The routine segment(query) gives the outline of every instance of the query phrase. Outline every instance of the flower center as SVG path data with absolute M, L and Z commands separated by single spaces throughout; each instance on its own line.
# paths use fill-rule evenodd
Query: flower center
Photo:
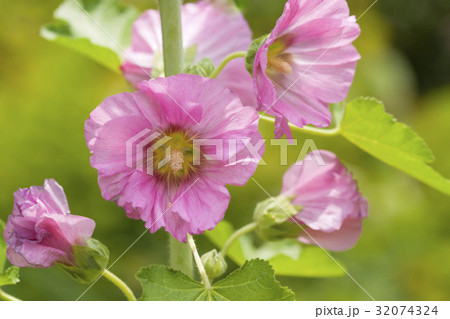
M 277 39 L 273 44 L 269 46 L 267 58 L 268 58 L 267 63 L 266 73 L 269 77 L 280 73 L 285 74 L 291 74 L 293 70 L 291 66 L 292 58 L 291 54 L 285 52 L 286 44 L 281 39 Z
M 194 151 L 193 138 L 181 130 L 169 130 L 164 132 L 159 141 L 165 141 L 153 151 L 153 167 L 155 174 L 164 180 L 169 185 L 178 185 L 185 179 L 190 177 L 198 172 L 198 167 L 194 166 Z

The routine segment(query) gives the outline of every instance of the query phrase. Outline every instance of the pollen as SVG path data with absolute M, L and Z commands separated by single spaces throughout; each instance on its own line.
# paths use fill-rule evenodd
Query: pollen
M 280 74 L 291 74 L 293 70 L 291 65 L 292 57 L 290 53 L 285 52 L 286 46 L 281 38 L 279 39 L 270 46 L 268 50 L 267 61 L 267 65 L 266 72 L 268 76 L 273 75 Z
M 166 142 L 156 149 L 153 154 L 153 171 L 163 182 L 169 186 L 174 186 L 178 185 L 185 180 L 197 174 L 200 168 L 199 165 L 194 165 L 194 152 L 201 150 L 194 150 L 193 137 L 181 130 L 172 129 L 162 133 L 162 137 L 169 137 Z
M 172 169 L 174 173 L 176 173 L 181 170 L 183 169 L 184 160 L 184 156 L 182 152 L 178 150 L 176 150 L 171 152 L 169 163 L 170 168 Z

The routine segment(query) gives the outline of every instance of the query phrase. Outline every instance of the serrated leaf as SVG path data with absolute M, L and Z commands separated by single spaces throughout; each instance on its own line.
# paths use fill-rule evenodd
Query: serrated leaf
M 132 7 L 120 4 L 114 0 L 65 0 L 54 13 L 55 21 L 41 28 L 41 36 L 48 40 L 54 42 L 83 54 L 114 71 L 119 71 L 121 57 L 125 48 L 129 45 L 131 34 L 131 25 L 138 15 L 138 11 Z
M 273 270 L 266 261 L 258 260 L 252 260 L 245 263 L 243 267 L 235 271 L 220 281 L 216 283 L 208 290 L 203 284 L 192 279 L 183 273 L 161 265 L 154 265 L 141 269 L 137 275 L 137 277 L 141 282 L 143 289 L 143 294 L 140 300 L 149 301 L 155 300 L 174 301 L 197 301 L 220 300 L 240 301 L 241 300 L 294 300 L 294 294 L 289 288 L 283 287 L 275 280 Z
M 340 127 L 340 134 L 348 140 L 363 150 L 380 160 L 406 173 L 432 187 L 444 193 L 450 195 L 450 181 L 445 178 L 428 165 L 434 161 L 434 157 L 424 140 L 409 127 L 403 123 L 397 122 L 393 116 L 385 112 L 383 104 L 378 100 L 371 98 L 360 98 L 350 102 L 346 108 L 345 114 Z
M 248 236 L 242 236 L 240 240 L 236 240 L 227 251 L 227 256 L 233 260 L 237 265 L 243 265 L 246 259 L 257 258 L 267 258 L 270 264 L 274 269 L 276 275 L 300 277 L 337 277 L 345 275 L 344 267 L 331 259 L 321 248 L 313 246 L 306 246 L 294 241 L 290 240 L 266 244 L 259 248 L 254 247 L 251 240 Z M 223 221 L 218 224 L 214 230 L 205 232 L 206 237 L 209 239 L 219 248 L 223 247 L 228 238 L 233 234 L 234 230 L 233 226 L 227 221 Z M 274 250 L 275 246 L 279 253 L 277 254 Z
M 283 301 L 290 301 L 294 300 L 294 294 L 289 288 L 281 286 L 279 282 L 274 279 L 274 271 L 267 261 L 255 259 L 246 262 L 241 268 L 235 271 L 225 278 L 213 285 L 211 295 L 218 300 L 260 300 Z
M 14 285 L 18 283 L 20 281 L 19 276 L 19 268 L 15 266 L 12 266 L 8 268 L 2 273 L 0 273 L 0 287 L 8 285 Z
M 195 281 L 183 273 L 163 265 L 152 265 L 142 269 L 137 273 L 136 278 L 140 281 L 143 288 L 143 293 L 140 300 L 150 301 L 151 300 L 176 300 L 180 301 L 197 300 L 205 294 L 205 287 L 199 282 Z

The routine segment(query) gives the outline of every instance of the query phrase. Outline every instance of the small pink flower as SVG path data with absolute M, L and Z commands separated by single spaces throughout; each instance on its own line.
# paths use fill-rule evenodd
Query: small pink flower
M 301 233 L 298 239 L 303 243 L 315 245 L 319 244 L 323 248 L 336 251 L 346 250 L 354 246 L 359 239 L 362 229 L 362 220 L 368 216 L 368 204 L 366 199 L 359 193 L 356 182 L 352 179 L 352 174 L 348 172 L 333 153 L 321 150 L 309 153 L 303 161 L 295 164 L 284 174 L 282 195 L 294 196 L 292 203 L 303 207 L 299 214 L 293 217 L 300 225 L 304 225 L 306 231 Z
M 56 262 L 68 265 L 76 265 L 72 245 L 85 245 L 87 240 L 91 237 L 95 227 L 95 222 L 88 218 L 70 214 L 69 208 L 63 188 L 53 179 L 46 179 L 43 186 L 31 186 L 30 188 L 20 189 L 14 193 L 15 202 L 12 213 L 9 217 L 3 234 L 7 244 L 7 256 L 11 263 L 20 267 L 30 267 L 39 268 L 52 266 Z
M 108 98 L 92 112 L 84 127 L 88 146 L 92 153 L 91 165 L 99 171 L 99 185 L 105 200 L 113 200 L 126 211 L 128 217 L 143 220 L 152 233 L 163 227 L 181 241 L 185 241 L 187 233 L 196 234 L 212 229 L 222 220 L 229 203 L 230 196 L 225 184 L 244 185 L 254 172 L 260 160 L 251 155 L 245 145 L 250 140 L 253 146 L 262 138 L 258 131 L 258 115 L 254 108 L 243 106 L 238 97 L 217 81 L 194 75 L 181 74 L 176 76 L 141 82 L 137 92 L 119 94 Z M 224 147 L 223 157 L 210 158 L 217 153 L 215 146 L 195 149 L 195 140 L 202 139 L 217 141 Z M 143 149 L 145 154 L 151 149 L 150 158 L 140 158 L 137 153 L 132 156 L 130 166 L 130 149 Z M 200 163 L 196 165 L 194 159 L 196 150 L 199 152 Z M 170 160 L 164 165 L 160 166 L 164 158 Z M 155 132 L 157 138 L 146 139 Z
M 240 12 L 224 5 L 213 4 L 208 1 L 200 1 L 196 3 L 189 3 L 182 6 L 183 45 L 186 51 L 185 57 L 188 63 L 194 63 L 204 58 L 210 58 L 216 67 L 229 54 L 238 51 L 246 51 L 250 45 L 252 36 L 249 26 Z M 159 10 L 147 10 L 133 23 L 132 34 L 132 42 L 131 46 L 124 55 L 125 61 L 121 67 L 125 78 L 136 87 L 140 81 L 149 79 L 149 74 L 157 78 L 155 71 L 162 71 L 163 67 L 162 42 L 162 34 Z M 256 105 L 256 100 L 253 93 L 252 78 L 245 69 L 244 59 L 238 59 L 230 62 L 219 75 L 216 79 L 222 82 L 229 88 L 239 95 L 244 105 Z
M 299 128 L 309 123 L 321 128 L 330 125 L 331 115 L 328 109 L 328 103 L 336 103 L 344 100 L 353 81 L 356 66 L 356 62 L 360 57 L 352 43 L 359 35 L 360 30 L 354 16 L 349 16 L 349 9 L 345 0 L 290 0 L 286 3 L 284 11 L 268 38 L 258 51 L 255 58 L 254 71 L 254 85 L 260 111 L 264 111 L 276 118 L 274 135 L 278 138 L 285 134 L 291 138 L 291 133 L 287 123 L 287 119 Z

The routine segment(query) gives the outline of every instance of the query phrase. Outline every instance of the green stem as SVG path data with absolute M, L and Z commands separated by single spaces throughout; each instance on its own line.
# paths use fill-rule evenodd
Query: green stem
M 245 58 L 247 53 L 246 51 L 239 51 L 237 52 L 231 53 L 230 55 L 226 56 L 220 64 L 214 71 L 210 76 L 210 78 L 216 78 L 219 74 L 230 61 L 237 58 Z
M 181 16 L 181 0 L 159 0 L 159 6 L 161 18 L 162 35 L 163 45 L 164 69 L 165 76 L 169 76 L 179 74 L 183 69 L 184 60 L 183 57 L 184 52 L 183 49 L 182 33 Z
M 8 294 L 2 290 L 0 288 L 0 299 L 7 301 L 21 301 L 21 300 L 13 296 Z
M 170 259 L 170 265 L 173 269 L 181 271 L 187 275 L 192 278 L 193 276 L 193 267 L 192 256 L 190 248 L 187 244 L 180 242 L 172 236 L 170 235 L 169 241 Z
M 288 124 L 291 128 L 295 130 L 303 133 L 321 136 L 327 136 L 327 137 L 340 135 L 339 134 L 340 130 L 340 127 L 336 127 L 331 129 L 324 129 L 318 128 L 308 125 L 305 126 L 301 128 L 296 126 L 289 122 Z M 260 114 L 260 119 L 273 123 L 275 122 L 275 119 L 272 117 L 264 114 Z
M 102 275 L 106 278 L 119 288 L 124 294 L 129 301 L 136 301 L 136 298 L 133 293 L 131 289 L 119 278 L 111 272 L 107 270 Z
M 248 224 L 237 230 L 230 236 L 222 248 L 220 252 L 221 257 L 225 257 L 228 251 L 228 250 L 236 239 L 237 239 L 241 236 L 252 231 L 257 228 L 257 223 L 255 222 L 251 222 L 253 223 Z
M 178 74 L 182 71 L 184 66 L 182 33 L 181 10 L 182 0 L 162 0 L 158 2 L 160 11 L 163 43 L 164 71 L 165 76 L 169 76 Z M 185 273 L 191 277 L 193 276 L 193 269 L 192 258 L 189 246 L 180 242 L 171 236 L 170 237 L 169 241 L 170 257 L 170 266 Z
M 197 250 L 195 242 L 193 238 L 189 233 L 187 237 L 188 242 L 190 247 L 196 264 L 200 275 L 202 279 L 202 281 L 208 291 L 210 289 L 211 285 L 200 257 Z

